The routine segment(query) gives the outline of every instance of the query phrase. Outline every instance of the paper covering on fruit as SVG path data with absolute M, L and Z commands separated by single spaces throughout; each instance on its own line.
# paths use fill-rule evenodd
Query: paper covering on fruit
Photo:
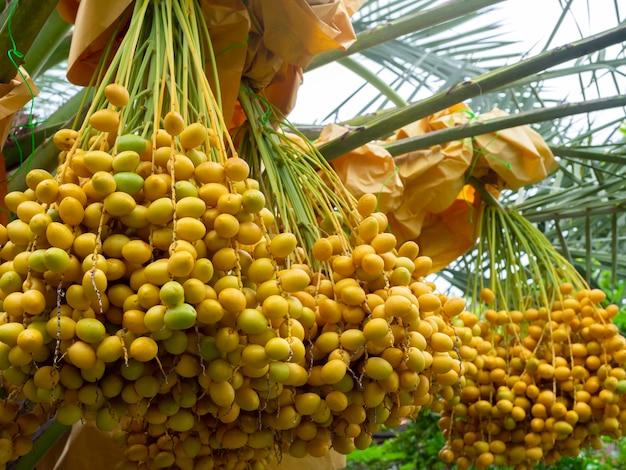
M 9 84 L 0 84 L 0 148 L 4 145 L 11 129 L 13 118 L 16 112 L 24 106 L 39 93 L 38 89 L 28 74 L 26 70 L 20 68 L 14 79 Z
M 438 271 L 469 250 L 475 244 L 477 224 L 480 220 L 480 198 L 467 183 L 469 174 L 490 186 L 495 193 L 503 189 L 515 190 L 543 180 L 558 167 L 553 155 L 539 134 L 527 126 L 522 126 L 451 142 L 393 157 L 378 143 L 372 142 L 334 160 L 332 166 L 350 191 L 357 197 L 367 193 L 378 195 L 378 208 L 389 216 L 390 229 L 400 241 L 415 240 L 422 248 L 422 252 L 433 259 L 433 271 Z M 498 109 L 476 116 L 465 104 L 459 104 L 399 129 L 386 143 L 468 123 L 472 119 L 485 120 L 507 114 Z M 346 130 L 338 125 L 329 125 L 321 133 L 316 143 L 323 143 L 341 136 Z
M 210 32 L 212 46 L 215 53 L 219 84 L 224 101 L 222 110 L 228 123 L 231 118 L 237 97 L 240 81 L 244 77 L 253 81 L 258 89 L 264 89 L 268 96 L 276 96 L 275 104 L 287 115 L 295 103 L 297 89 L 302 79 L 301 69 L 307 65 L 316 54 L 338 48 L 346 48 L 356 40 L 349 17 L 362 5 L 363 0 L 255 0 L 247 2 L 236 0 L 200 0 L 200 4 Z M 109 38 L 116 31 L 120 34 L 118 18 L 128 16 L 128 7 L 134 3 L 130 0 L 115 0 L 104 2 L 96 0 L 62 0 L 58 7 L 63 17 L 75 25 L 68 66 L 68 80 L 79 85 L 88 85 Z M 212 72 L 206 75 L 211 79 Z
M 100 78 L 83 121 L 54 133 L 59 166 L 53 171 L 30 169 L 25 187 L 4 197 L 12 221 L 0 227 L 0 372 L 6 399 L 0 402 L 0 465 L 30 454 L 34 434 L 49 418 L 73 429 L 68 439 L 52 450 L 39 469 L 82 467 L 97 451 L 83 444 L 106 436 L 109 453 L 100 463 L 120 469 L 242 469 L 339 467 L 354 449 L 366 449 L 383 426 L 396 427 L 428 408 L 441 413 L 440 426 L 447 442 L 439 456 L 460 468 L 534 464 L 554 461 L 597 443 L 600 435 L 620 436 L 626 408 L 626 340 L 611 322 L 617 307 L 603 305 L 603 293 L 588 288 L 575 271 L 522 216 L 482 200 L 495 197 L 465 184 L 468 172 L 493 185 L 495 192 L 540 180 L 554 168 L 554 160 L 541 139 L 526 127 L 443 145 L 393 158 L 374 142 L 330 164 L 281 115 L 267 95 L 282 66 L 303 67 L 317 52 L 347 45 L 353 40 L 347 17 L 360 2 L 251 2 L 246 10 L 233 8 L 233 3 L 180 0 L 113 2 L 96 18 L 101 2 L 62 2 L 63 9 L 74 7 L 80 47 L 73 52 L 70 74 L 77 81 L 96 73 Z M 477 234 L 480 251 L 488 256 L 476 265 L 471 302 L 444 294 L 425 277 L 474 245 Z M 394 140 L 476 119 L 467 107 L 459 105 L 399 130 Z M 278 32 L 292 38 L 280 51 Z M 112 54 L 100 61 L 106 37 Z M 529 266 L 521 271 L 515 261 L 525 257 Z M 330 127 L 320 140 L 342 130 Z M 232 121 L 235 100 L 240 119 Z

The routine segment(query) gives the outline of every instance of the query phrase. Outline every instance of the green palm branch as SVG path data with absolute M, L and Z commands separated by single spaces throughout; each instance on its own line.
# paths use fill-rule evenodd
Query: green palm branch
M 553 244 L 593 281 L 593 276 L 608 270 L 614 280 L 626 277 L 624 201 L 626 197 L 624 179 L 624 132 L 620 132 L 625 106 L 624 94 L 626 66 L 626 24 L 621 22 L 617 3 L 614 9 L 613 27 L 602 33 L 567 44 L 558 44 L 556 38 L 575 3 L 587 3 L 580 0 L 565 2 L 551 34 L 537 55 L 515 50 L 505 36 L 506 31 L 498 22 L 507 3 L 502 0 L 367 0 L 352 20 L 359 39 L 346 51 L 333 51 L 316 57 L 305 73 L 336 62 L 361 78 L 352 94 L 345 96 L 327 116 L 311 115 L 307 123 L 297 123 L 305 132 L 321 122 L 333 121 L 359 128 L 320 148 L 329 160 L 364 143 L 389 135 L 397 128 L 463 100 L 478 114 L 495 106 L 510 111 L 510 116 L 462 129 L 441 131 L 390 145 L 388 150 L 393 154 L 527 123 L 540 132 L 559 160 L 559 169 L 546 181 L 503 196 L 505 203 L 519 210 L 540 227 Z M 62 74 L 69 43 L 68 28 L 53 10 L 56 1 L 46 1 L 40 8 L 27 10 L 27 2 L 20 2 L 14 12 L 12 30 L 19 31 L 18 46 L 24 49 L 26 63 L 42 92 L 38 100 L 38 113 L 34 144 L 42 149 L 34 154 L 34 164 L 45 167 L 55 164 L 46 152 L 45 139 L 75 116 L 83 101 L 81 90 L 67 83 Z M 10 169 L 20 165 L 20 149 L 26 148 L 32 136 L 23 135 L 3 149 Z M 8 25 L 11 4 L 3 12 L 0 45 L 12 46 Z M 569 93 L 557 92 L 559 80 L 566 78 L 577 85 Z M 27 20 L 41 29 L 21 28 L 19 12 L 28 11 Z M 14 189 L 24 182 L 18 171 L 10 186 Z M 463 279 L 451 267 L 448 278 Z M 485 22 L 486 17 L 497 18 L 494 22 Z M 584 23 L 585 18 L 576 18 L 577 23 Z
M 495 106 L 509 111 L 510 115 L 469 126 L 435 132 L 387 145 L 392 155 L 519 125 L 530 125 L 542 135 L 559 161 L 559 169 L 545 181 L 515 192 L 504 192 L 500 199 L 509 208 L 518 210 L 539 227 L 555 247 L 594 285 L 602 273 L 609 272 L 614 284 L 626 277 L 626 224 L 625 139 L 621 128 L 626 102 L 624 95 L 626 65 L 623 42 L 626 38 L 626 25 L 622 23 L 616 5 L 612 28 L 593 36 L 583 36 L 570 44 L 557 44 L 554 39 L 574 4 L 582 1 L 564 3 L 562 13 L 545 45 L 537 55 L 511 52 L 510 43 L 499 38 L 503 29 L 496 24 L 484 25 L 484 13 L 507 5 L 497 1 L 439 2 L 368 1 L 353 23 L 359 33 L 357 43 L 345 52 L 335 51 L 316 58 L 310 68 L 316 68 L 335 60 L 362 78 L 365 84 L 324 117 L 341 117 L 342 124 L 354 127 L 345 136 L 320 148 L 330 160 L 364 143 L 387 136 L 400 127 L 463 100 L 477 113 L 488 111 Z M 468 269 L 472 270 L 474 253 L 470 253 L 441 273 L 441 277 L 462 289 L 466 287 Z M 359 93 L 370 87 L 377 87 L 376 99 L 362 100 Z M 567 92 L 556 88 L 563 79 L 575 84 Z M 345 109 L 356 109 L 355 118 L 345 115 Z M 369 66 L 353 67 L 353 63 L 365 61 Z M 418 26 L 406 32 L 407 22 Z M 382 75 L 392 77 L 381 84 Z
M 459 129 L 436 132 L 387 147 L 393 155 L 447 141 L 524 124 L 530 125 L 541 134 L 559 160 L 559 168 L 543 182 L 501 195 L 501 203 L 524 214 L 593 285 L 602 273 L 609 273 L 614 285 L 626 276 L 626 144 L 624 122 L 626 74 L 626 24 L 621 17 L 618 2 L 614 2 L 611 28 L 594 36 L 581 35 L 574 43 L 558 44 L 557 35 L 574 4 L 587 3 L 588 12 L 594 8 L 592 2 L 577 0 L 562 3 L 562 15 L 555 19 L 554 30 L 538 54 L 514 53 L 501 25 L 485 22 L 486 12 L 503 12 L 504 0 L 368 0 L 353 18 L 358 41 L 346 51 L 335 51 L 316 57 L 305 73 L 334 63 L 341 65 L 360 78 L 354 89 L 325 116 L 313 114 L 297 126 L 314 136 L 321 122 L 335 121 L 355 128 L 345 138 L 326 144 L 321 150 L 329 160 L 369 141 L 384 137 L 404 125 L 464 100 L 477 113 L 488 111 L 495 106 L 509 111 L 510 116 Z M 58 128 L 69 125 L 85 104 L 85 90 L 71 86 L 64 78 L 64 61 L 67 57 L 70 27 L 54 12 L 55 0 L 9 1 L 0 18 L 0 71 L 15 71 L 5 52 L 16 46 L 25 55 L 22 59 L 42 92 L 37 99 L 37 125 L 31 133 L 14 136 L 3 149 L 8 169 L 13 172 L 8 189 L 23 189 L 25 169 L 29 166 L 53 169 L 57 159 L 48 139 Z M 440 278 L 464 290 L 474 266 L 476 253 L 472 251 L 440 273 Z M 557 87 L 563 77 L 575 82 L 576 88 L 567 93 Z M 22 468 L 28 468 L 31 463 L 24 461 Z

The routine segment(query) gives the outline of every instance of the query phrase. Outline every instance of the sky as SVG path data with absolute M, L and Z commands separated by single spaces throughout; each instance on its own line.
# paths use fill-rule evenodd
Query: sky
M 558 0 L 508 0 L 497 5 L 495 11 L 483 16 L 485 20 L 490 22 L 496 19 L 502 23 L 504 31 L 509 32 L 504 38 L 519 41 L 515 48 L 533 55 L 542 51 L 562 11 L 560 4 L 566 2 Z M 304 74 L 304 84 L 299 89 L 296 106 L 289 116 L 290 121 L 296 123 L 310 123 L 315 120 L 318 124 L 330 111 L 355 90 L 360 79 L 356 75 L 337 64 L 331 64 Z M 617 25 L 615 5 L 621 3 L 624 11 L 619 11 L 623 18 L 626 13 L 626 2 L 611 0 L 573 0 L 572 8 L 574 12 L 565 18 L 558 33 L 550 42 L 549 49 L 562 45 L 592 33 L 597 33 Z M 558 85 L 559 94 L 574 99 L 578 84 L 576 80 L 562 80 Z M 588 9 L 590 2 L 594 7 Z M 609 94 L 616 94 L 614 89 Z
M 485 20 L 491 22 L 494 17 L 502 22 L 504 30 L 509 32 L 507 38 L 520 42 L 515 47 L 531 56 L 540 53 L 544 48 L 562 12 L 560 4 L 566 0 L 507 0 L 499 5 L 496 11 L 485 16 Z M 296 107 L 289 117 L 290 121 L 296 123 L 311 123 L 313 119 L 321 119 L 351 93 L 356 89 L 359 78 L 337 64 L 332 64 L 304 74 L 304 83 L 299 91 Z M 598 33 L 617 26 L 616 4 L 621 4 L 623 11 L 619 11 L 623 22 L 626 16 L 626 0 L 573 0 L 574 15 L 569 15 L 564 19 L 559 32 L 549 44 L 548 50 L 566 44 L 588 35 Z M 552 83 L 559 99 L 567 98 L 571 101 L 581 100 L 578 80 L 574 78 Z M 599 91 L 607 96 L 618 94 L 615 84 L 609 83 Z M 449 284 L 441 278 L 436 278 L 437 285 L 443 293 L 449 289 Z M 622 108 L 608 112 L 618 118 L 625 116 Z M 626 72 L 620 85 L 621 91 L 626 90 Z M 589 3 L 593 5 L 592 11 L 587 9 Z M 575 16 L 578 22 L 574 21 Z

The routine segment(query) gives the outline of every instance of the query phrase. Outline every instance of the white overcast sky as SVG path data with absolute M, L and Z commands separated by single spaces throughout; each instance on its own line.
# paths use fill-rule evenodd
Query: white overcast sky
M 484 16 L 490 23 L 494 19 L 502 23 L 502 30 L 508 33 L 504 38 L 518 41 L 517 50 L 528 52 L 533 55 L 542 51 L 562 11 L 560 4 L 565 2 L 561 0 L 508 0 L 497 5 L 495 12 Z M 295 108 L 289 116 L 290 121 L 296 123 L 310 123 L 314 121 L 318 123 L 336 106 L 354 91 L 359 80 L 353 74 L 337 64 L 329 64 L 304 75 L 304 83 L 300 88 Z M 568 15 L 564 21 L 560 31 L 550 44 L 550 48 L 557 47 L 585 36 L 603 31 L 617 25 L 615 3 L 621 6 L 620 16 L 623 22 L 626 12 L 626 0 L 574 0 L 572 6 L 575 15 Z M 564 81 L 559 87 L 564 97 L 569 95 L 569 99 L 577 99 L 568 93 L 568 81 Z M 614 89 L 607 94 L 615 95 Z M 573 85 L 577 87 L 577 81 Z

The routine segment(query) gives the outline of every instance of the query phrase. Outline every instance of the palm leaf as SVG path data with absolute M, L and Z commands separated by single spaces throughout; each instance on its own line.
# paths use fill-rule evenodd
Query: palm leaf
M 451 7 L 455 2 L 416 2 L 412 7 L 405 1 L 369 1 L 357 15 L 354 26 L 359 32 L 356 44 L 345 52 L 336 51 L 316 58 L 311 67 L 316 68 L 339 58 L 355 55 L 364 65 L 360 71 L 351 67 L 364 81 L 324 119 L 342 117 L 342 123 L 356 126 L 339 140 L 324 145 L 321 150 L 330 160 L 363 143 L 387 136 L 397 128 L 461 101 L 466 101 L 477 114 L 496 106 L 509 112 L 510 116 L 482 124 L 473 122 L 465 127 L 436 132 L 388 145 L 387 149 L 394 154 L 496 130 L 500 126 L 530 124 L 545 138 L 560 163 L 558 171 L 545 181 L 514 193 L 504 191 L 502 202 L 521 212 L 540 227 L 548 239 L 593 283 L 603 270 L 608 270 L 614 280 L 626 276 L 622 252 L 626 252 L 624 204 L 626 189 L 624 182 L 625 143 L 619 128 L 624 116 L 625 103 L 623 97 L 626 73 L 626 56 L 623 43 L 626 33 L 615 4 L 615 28 L 594 36 L 583 35 L 582 17 L 573 22 L 581 39 L 551 50 L 580 2 L 571 0 L 562 4 L 562 11 L 538 55 L 523 58 L 521 53 L 511 53 L 508 42 L 502 40 L 495 20 L 486 27 L 477 14 L 481 7 L 483 13 L 491 6 L 485 3 L 463 11 Z M 440 279 L 461 288 L 466 285 L 468 269 L 475 263 L 476 253 L 469 253 L 440 274 Z M 400 26 L 402 15 L 416 19 L 412 32 Z M 346 117 L 346 109 L 353 109 L 355 118 Z M 447 16 L 428 20 L 447 11 Z M 374 87 L 380 94 L 371 93 Z
M 6 51 L 7 53 L 0 54 L 0 83 L 8 83 L 15 75 L 15 65 L 21 65 L 26 54 L 54 10 L 59 0 L 25 0 L 19 1 L 15 0 L 2 11 L 0 22 L 0 51 Z
M 506 66 L 471 79 L 456 84 L 450 88 L 427 98 L 409 105 L 381 118 L 373 120 L 369 123 L 345 134 L 339 138 L 320 147 L 320 151 L 330 160 L 370 141 L 386 136 L 398 128 L 465 100 L 494 90 L 512 82 L 520 76 L 534 73 L 609 46 L 621 41 L 626 34 L 626 24 L 608 31 L 560 48 L 547 52 L 512 65 Z

